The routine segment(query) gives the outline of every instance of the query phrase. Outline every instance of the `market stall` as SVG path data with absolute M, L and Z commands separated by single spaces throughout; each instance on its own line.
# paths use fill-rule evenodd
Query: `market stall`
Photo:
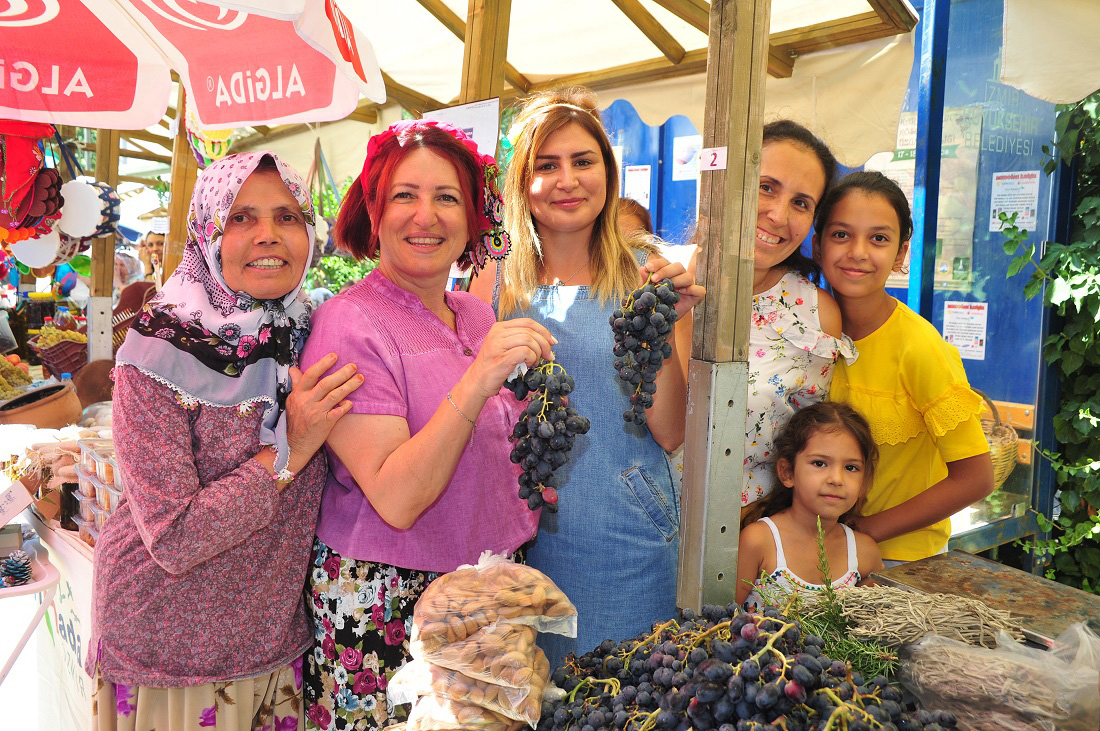
M 751 259 L 751 237 L 744 237 L 737 250 L 737 232 L 753 219 L 753 203 L 738 192 L 752 187 L 759 150 L 757 144 L 765 91 L 762 77 L 734 84 L 714 71 L 711 78 L 699 78 L 698 51 L 680 49 L 679 60 L 667 62 L 677 75 L 695 72 L 694 86 L 682 93 L 698 99 L 700 95 L 708 98 L 706 119 L 697 122 L 705 146 L 731 151 L 728 170 L 714 170 L 696 183 L 697 212 L 703 217 L 702 234 L 708 248 L 705 270 L 713 295 L 706 311 L 699 314 L 693 381 L 693 406 L 699 420 L 692 425 L 689 446 L 689 474 L 683 533 L 685 547 L 684 574 L 680 595 L 682 605 L 689 608 L 645 637 L 619 643 L 606 643 L 551 679 L 570 695 L 538 703 L 550 672 L 532 649 L 534 631 L 488 633 L 487 612 L 475 617 L 469 602 L 448 606 L 421 618 L 420 633 L 429 621 L 446 622 L 452 633 L 441 645 L 454 644 L 483 632 L 475 646 L 460 649 L 463 673 L 476 662 L 485 673 L 475 684 L 462 685 L 449 696 L 437 689 L 455 680 L 453 666 L 443 673 L 429 669 L 426 676 L 410 679 L 411 698 L 431 697 L 436 705 L 425 704 L 410 729 L 453 727 L 457 718 L 470 728 L 509 729 L 525 722 L 543 728 L 626 726 L 636 729 L 708 728 L 760 715 L 770 722 L 787 713 L 802 712 L 801 726 L 790 723 L 787 728 L 819 728 L 814 724 L 837 710 L 854 725 L 894 722 L 898 728 L 949 728 L 955 723 L 936 703 L 919 696 L 927 709 L 902 717 L 902 702 L 913 702 L 895 686 L 847 666 L 832 671 L 832 664 L 804 659 L 821 657 L 827 639 L 814 637 L 789 625 L 781 616 L 744 616 L 737 607 L 711 603 L 727 600 L 733 577 L 721 570 L 736 559 L 736 530 L 727 531 L 733 513 L 709 487 L 731 478 L 727 461 L 739 465 L 738 427 L 737 405 L 731 399 L 728 412 L 717 394 L 743 392 L 744 334 L 737 312 L 743 313 L 747 291 L 744 285 L 745 261 Z M 80 727 L 84 722 L 90 682 L 81 669 L 90 602 L 90 568 L 97 531 L 103 527 L 119 500 L 125 500 L 125 488 L 108 442 L 89 440 L 104 435 L 105 408 L 82 416 L 92 420 L 81 431 L 37 434 L 18 454 L 12 452 L 8 461 L 17 466 L 23 486 L 33 490 L 38 505 L 25 519 L 49 549 L 49 563 L 35 559 L 31 578 L 45 591 L 56 570 L 60 589 L 49 616 L 62 642 L 53 639 L 55 671 L 66 677 L 58 683 L 61 703 L 69 712 L 68 726 Z M 55 346 L 71 352 L 80 342 L 75 330 L 56 326 L 61 302 L 51 297 L 27 298 L 27 320 L 21 324 L 23 337 L 37 338 L 32 349 L 57 383 L 34 384 L 14 371 L 6 383 L 14 386 L 12 395 L 24 398 L 38 394 L 38 401 L 28 399 L 26 406 L 39 411 L 55 395 L 62 414 L 58 423 L 42 422 L 41 427 L 63 427 L 81 418 L 81 409 L 73 403 L 80 389 L 66 382 L 65 375 L 80 369 L 64 370 L 70 353 L 51 353 Z M 767 52 L 767 3 L 714 3 L 711 8 L 712 27 L 718 29 L 710 38 L 712 51 L 723 68 L 783 69 L 785 60 L 796 58 L 800 50 L 795 26 L 785 28 L 788 54 Z M 1021 499 L 1007 498 L 977 517 L 979 524 L 961 524 L 955 544 L 982 549 L 1035 532 L 1035 521 L 1025 511 L 1034 504 L 1030 494 Z M 1096 667 L 1084 656 L 1092 641 L 1085 635 L 1072 652 L 1049 656 L 1061 664 L 1040 665 L 1035 677 L 1072 671 L 1079 684 L 1067 692 L 1069 708 L 1042 709 L 1044 715 L 1025 709 L 1027 723 L 1056 723 L 1067 718 L 1083 718 L 1082 727 L 1095 726 L 1095 704 L 1075 700 L 1083 687 L 1095 687 Z M 1012 374 L 987 363 L 991 387 L 1020 388 L 1028 392 L 1021 397 L 1016 391 L 992 394 L 990 416 L 1024 432 L 1035 431 L 1041 385 L 1033 380 L 1024 386 L 1014 383 Z M 958 576 L 933 559 L 927 563 L 881 573 L 881 583 L 897 583 L 925 593 L 966 593 L 966 586 L 949 591 Z M 1095 622 L 1097 607 L 1092 597 L 1062 589 L 1045 616 L 1060 611 L 1067 621 L 1056 621 L 1039 632 L 1031 625 L 1019 624 L 1024 635 L 1048 645 L 1070 626 L 1071 608 L 1085 625 Z M 466 101 L 490 93 L 505 96 L 540 87 L 536 75 L 526 80 L 503 61 L 503 51 L 497 47 L 497 71 L 488 75 L 488 90 L 475 88 L 465 68 L 459 97 Z M 493 609 L 499 617 L 503 606 L 514 616 L 553 617 L 563 609 L 547 586 L 538 602 L 532 596 L 514 597 Z M 895 40 L 855 50 L 864 55 L 836 65 L 850 72 L 857 67 L 907 51 L 905 40 Z M 875 32 L 884 38 L 912 24 L 901 3 L 872 3 L 875 12 L 891 17 L 891 23 L 880 22 Z M 178 135 L 174 164 L 180 191 L 194 181 L 196 166 L 182 140 L 187 132 Z M 119 136 L 104 128 L 97 141 L 97 168 L 107 166 L 100 178 L 110 180 L 110 159 L 119 154 Z M 391 93 L 414 111 L 426 111 L 437 102 L 431 97 L 386 79 Z M 1021 577 L 986 566 L 998 579 L 1011 580 L 1015 596 L 1037 596 L 1054 588 L 1031 582 L 1031 576 Z M 1034 351 L 1038 346 L 1041 314 L 1027 308 L 999 323 L 1007 329 L 1023 321 L 1029 326 L 1028 342 Z M 936 305 L 970 301 L 986 283 L 966 277 L 967 287 L 944 288 L 956 294 L 937 294 Z M 931 295 L 920 294 L 939 270 L 938 263 L 926 267 L 923 281 L 918 266 L 913 282 L 898 283 L 928 308 Z M 596 78 L 557 76 L 554 81 L 573 80 L 623 87 L 639 73 L 639 67 Z M 675 3 L 677 18 L 694 17 L 697 21 L 678 31 L 681 36 L 707 38 L 697 19 L 697 3 Z M 921 659 L 900 660 L 899 674 L 903 678 L 906 666 L 935 665 L 959 648 L 932 649 Z M 173 203 L 175 260 L 183 243 L 179 233 L 186 197 L 180 194 Z M 501 688 L 515 689 L 517 670 L 527 671 L 524 701 L 507 700 Z M 100 342 L 110 342 L 109 310 L 100 300 L 98 322 Z M 964 634 L 983 630 L 989 617 L 982 610 L 962 623 Z M 970 704 L 990 705 L 999 700 L 990 685 L 980 686 Z M 991 580 L 981 586 L 991 608 L 998 609 L 997 597 L 1008 594 L 1008 589 L 994 587 Z M 970 557 L 953 554 L 948 559 L 956 570 L 972 572 L 978 563 Z M 356 125 L 383 114 L 371 101 L 356 110 L 363 120 L 339 124 Z M 470 45 L 483 49 L 500 28 L 479 29 Z M 1042 129 L 1038 125 L 1025 136 L 1038 139 L 1048 131 L 1051 109 L 1042 108 Z M 420 5 L 437 17 L 455 15 L 442 3 L 424 2 Z M 484 695 L 491 691 L 497 694 L 492 706 L 470 700 L 471 687 Z M 640 108 L 653 88 L 624 90 L 623 96 L 634 95 Z M 1033 474 L 1029 466 L 1026 477 L 1017 471 L 1015 485 L 1030 489 Z M 865 650 L 855 650 L 850 657 L 830 648 L 828 657 L 850 662 Z M 493 662 L 517 651 L 521 658 L 506 668 Z M 1032 165 L 1032 158 L 1011 160 L 1009 172 Z M 101 298 L 109 292 L 100 269 L 95 295 Z M 801 96 L 808 85 L 815 89 L 821 78 L 813 75 L 796 89 Z M 292 126 L 299 118 L 289 117 L 287 127 L 278 131 L 289 145 Z M 909 676 L 909 691 L 920 688 L 926 676 Z M 72 365 L 82 367 L 89 357 L 87 345 Z M 15 419 L 28 418 L 18 402 L 10 410 Z M 795 66 L 792 82 L 798 81 L 799 68 L 812 67 L 811 58 Z M 448 99 L 455 91 L 443 86 L 431 93 Z M 901 109 L 903 92 L 891 88 L 890 95 Z M 973 661 L 993 663 L 982 667 L 1004 667 L 1005 659 L 983 660 Z M 900 142 L 890 145 L 891 155 L 905 149 Z M 184 114 L 182 101 L 174 107 L 176 118 Z M 897 609 L 896 603 L 881 611 L 885 616 Z M 110 357 L 101 347 L 90 355 Z M 457 617 L 462 626 L 461 635 L 451 619 Z M 43 596 L 43 611 L 50 604 L 51 596 Z M 1001 160 L 984 163 L 1002 169 Z M 101 245 L 92 252 L 102 254 L 108 250 Z M 513 86 L 504 94 L 504 78 Z M 97 214 L 109 219 L 110 213 L 96 209 Z M 746 711 L 737 704 L 756 703 Z M 736 677 L 745 679 L 739 686 L 730 680 Z M 1013 454 L 1030 457 L 1030 449 Z M 516 587 L 493 586 L 495 592 Z M 982 644 L 997 643 L 982 635 Z M 817 113 L 813 106 L 806 114 L 813 118 Z M 940 677 L 939 699 L 945 698 Z M 785 603 L 780 608 L 789 612 L 793 605 Z M 624 164 L 641 162 L 628 156 Z M 996 530 L 1002 531 L 996 538 L 986 535 Z M 632 64 L 642 64 L 645 59 L 631 59 Z M 348 157 L 361 160 L 361 151 Z M 451 33 L 455 24 L 443 22 Z M 261 136 L 251 142 L 267 144 Z M 471 591 L 466 584 L 455 591 Z M 416 73 L 404 70 L 407 80 Z M 945 314 L 937 316 L 944 328 Z M 973 531 L 986 529 L 979 538 Z M 1029 361 L 1023 367 L 1030 368 L 1037 363 Z M 1016 521 L 1007 528 L 1004 519 Z M 698 676 L 694 683 L 687 670 Z M 637 26 L 639 14 L 630 18 Z M 1010 447 L 1015 450 L 1020 434 Z M 396 115 L 392 107 L 385 114 Z M 927 261 L 935 262 L 934 252 Z

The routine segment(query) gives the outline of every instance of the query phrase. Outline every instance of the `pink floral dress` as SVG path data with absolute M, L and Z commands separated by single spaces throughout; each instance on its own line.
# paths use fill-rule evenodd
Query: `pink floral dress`
M 744 474 L 741 495 L 741 506 L 754 503 L 770 493 L 775 482 L 773 444 L 774 437 L 797 409 L 826 399 L 835 361 L 842 356 L 851 364 L 856 358 L 856 350 L 849 337 L 834 338 L 821 330 L 818 312 L 818 288 L 802 274 L 789 270 L 770 290 L 754 296 L 751 318 Z

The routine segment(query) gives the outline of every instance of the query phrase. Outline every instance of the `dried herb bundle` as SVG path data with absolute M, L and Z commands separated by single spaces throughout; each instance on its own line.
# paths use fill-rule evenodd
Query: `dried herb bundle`
M 887 586 L 855 587 L 838 594 L 836 600 L 853 637 L 872 640 L 889 647 L 895 647 L 919 640 L 927 634 L 934 634 L 970 644 L 992 648 L 997 646 L 996 633 L 1003 630 L 1019 641 L 1024 639 L 1020 624 L 1011 618 L 1008 612 L 991 608 L 980 600 L 945 594 L 921 594 Z

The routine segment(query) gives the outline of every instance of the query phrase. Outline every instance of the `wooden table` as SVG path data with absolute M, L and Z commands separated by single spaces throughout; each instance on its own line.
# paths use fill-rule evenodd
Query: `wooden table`
M 872 575 L 877 583 L 925 593 L 941 593 L 980 599 L 991 607 L 1007 611 L 1022 624 L 1025 636 L 1034 643 L 1050 647 L 1061 632 L 1076 622 L 1084 622 L 1094 632 L 1100 635 L 1100 597 L 961 551 L 952 551 L 880 571 Z

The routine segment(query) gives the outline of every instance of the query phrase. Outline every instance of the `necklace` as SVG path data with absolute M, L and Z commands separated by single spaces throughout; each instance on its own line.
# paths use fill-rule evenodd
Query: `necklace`
M 577 276 L 589 263 L 587 260 L 584 260 L 578 269 L 572 273 L 569 277 L 562 279 L 563 278 L 558 278 L 556 283 L 559 285 L 564 285 Z M 555 286 L 552 281 L 551 286 Z

